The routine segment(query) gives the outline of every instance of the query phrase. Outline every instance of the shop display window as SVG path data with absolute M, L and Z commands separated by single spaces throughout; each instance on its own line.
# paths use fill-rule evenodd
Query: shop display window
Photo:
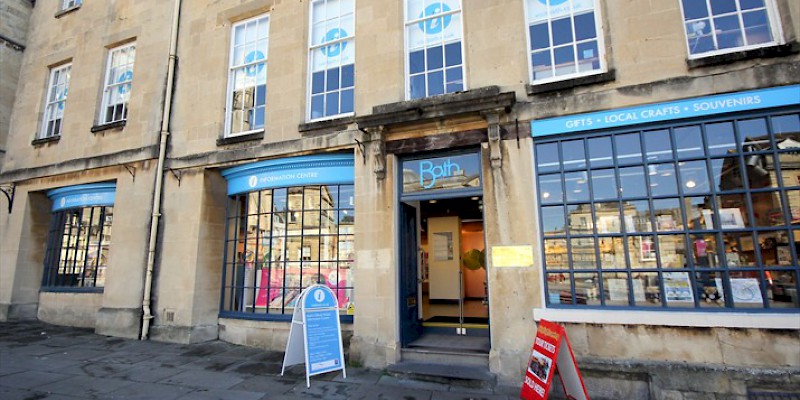
M 755 115 L 639 130 L 626 130 L 537 139 L 535 147 L 540 218 L 543 231 L 549 304 L 561 306 L 602 306 L 674 309 L 798 309 L 798 254 L 800 250 L 800 114 L 787 112 L 776 115 Z
M 90 207 L 71 208 L 57 211 L 52 214 L 48 243 L 45 255 L 45 267 L 43 283 L 43 287 L 50 289 L 65 288 L 103 288 L 105 284 L 109 248 L 111 244 L 111 227 L 113 219 L 113 206 L 94 206 Z
M 236 195 L 231 198 L 228 214 L 223 296 L 223 311 L 245 316 L 282 319 L 291 316 L 301 291 L 310 285 L 321 284 L 329 286 L 336 294 L 341 315 L 345 315 L 352 301 L 353 283 L 351 271 L 355 252 L 353 230 L 355 217 L 353 185 L 322 185 L 268 189 Z

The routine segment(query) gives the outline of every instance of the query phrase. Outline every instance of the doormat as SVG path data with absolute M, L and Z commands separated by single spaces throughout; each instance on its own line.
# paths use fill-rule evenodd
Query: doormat
M 459 317 L 455 316 L 434 316 L 424 320 L 424 322 L 439 323 L 450 323 L 457 324 L 460 322 Z M 481 324 L 488 325 L 489 321 L 488 318 L 476 317 L 463 317 L 463 323 L 468 324 Z

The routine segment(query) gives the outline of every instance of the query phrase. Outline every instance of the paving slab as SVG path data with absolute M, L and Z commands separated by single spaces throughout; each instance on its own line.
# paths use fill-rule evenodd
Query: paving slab
M 134 365 L 130 368 L 108 376 L 108 377 L 142 383 L 153 383 L 165 379 L 183 372 L 184 370 L 174 367 L 168 366 L 164 366 L 160 363 L 146 361 Z
M 283 381 L 269 376 L 252 376 L 233 386 L 229 389 L 263 393 L 263 394 L 273 396 L 289 393 L 293 388 L 302 383 L 298 382 Z M 306 382 L 302 382 L 303 386 Z
M 72 376 L 67 374 L 26 370 L 26 371 L 15 374 L 0 377 L 0 386 L 5 387 L 21 389 L 32 389 L 55 382 L 66 380 L 71 378 Z
M 133 365 L 129 364 L 102 362 L 83 362 L 80 364 L 74 365 L 60 370 L 57 372 L 78 376 L 84 376 L 100 378 L 107 377 L 120 373 L 133 367 Z
M 89 398 L 108 393 L 129 385 L 134 385 L 131 382 L 117 379 L 107 378 L 98 378 L 87 376 L 77 376 L 64 380 L 37 387 L 35 390 L 80 397 Z
M 193 399 L 202 400 L 259 400 L 263 398 L 268 398 L 263 395 L 265 394 L 245 391 L 229 390 L 196 390 L 178 398 L 181 400 L 195 400 Z
M 99 399 L 107 400 L 115 399 L 138 400 L 174 400 L 193 392 L 197 390 L 194 388 L 185 387 L 174 385 L 168 385 L 153 383 L 147 383 L 149 384 L 131 385 L 125 386 L 119 389 L 98 396 Z
M 180 385 L 204 389 L 227 389 L 243 381 L 244 380 L 234 375 L 217 372 L 188 370 L 167 378 L 163 379 L 157 382 L 164 384 L 169 384 Z

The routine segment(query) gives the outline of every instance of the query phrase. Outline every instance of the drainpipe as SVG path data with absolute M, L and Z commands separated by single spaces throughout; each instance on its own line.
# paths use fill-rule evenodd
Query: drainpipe
M 161 216 L 160 207 L 163 194 L 163 181 L 166 152 L 168 142 L 174 80 L 179 17 L 180 17 L 181 0 L 175 0 L 173 19 L 171 27 L 169 57 L 164 106 L 162 112 L 162 120 L 160 134 L 159 154 L 153 199 L 151 224 L 150 228 L 144 292 L 142 302 L 143 315 L 142 320 L 141 340 L 147 340 L 149 332 L 150 322 L 153 318 L 150 307 L 155 255 L 157 246 L 159 221 Z

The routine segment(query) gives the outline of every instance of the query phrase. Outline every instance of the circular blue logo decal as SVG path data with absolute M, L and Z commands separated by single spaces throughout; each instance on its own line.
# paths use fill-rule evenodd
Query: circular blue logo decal
M 540 3 L 547 6 L 547 5 L 552 6 L 557 6 L 562 4 L 566 2 L 567 0 L 542 0 L 538 0 Z M 549 1 L 549 5 L 548 2 L 548 1 Z
M 346 42 L 341 42 L 326 46 L 321 48 L 322 53 L 328 57 L 334 57 L 339 55 L 344 51 L 347 44 Z M 328 42 L 337 40 L 343 37 L 347 37 L 347 33 L 343 30 L 338 28 L 334 28 L 327 32 L 323 40 L 324 42 Z
M 121 83 L 131 81 L 133 74 L 131 70 L 128 70 L 123 73 L 120 76 L 117 80 L 117 83 Z M 129 92 L 131 88 L 131 84 L 127 83 L 122 85 L 118 87 L 118 92 L 121 94 L 125 94 Z
M 249 53 L 245 56 L 245 63 L 249 64 L 259 60 L 263 60 L 266 56 L 260 51 L 256 50 Z M 257 65 L 253 65 L 246 67 L 245 72 L 249 76 L 254 76 L 262 71 L 264 67 L 264 64 L 258 64 Z
M 443 17 L 429 19 L 418 24 L 419 29 L 424 31 L 427 34 L 438 34 L 448 27 L 452 19 L 452 15 L 447 15 Z M 425 8 L 423 12 L 419 16 L 419 18 L 424 18 L 439 14 L 450 12 L 451 8 L 447 5 L 443 3 L 434 3 Z
M 55 100 L 59 102 L 58 105 L 58 109 L 63 111 L 65 102 L 64 101 L 67 97 L 68 92 L 68 88 L 64 88 L 63 90 L 57 93 L 56 92 Z

